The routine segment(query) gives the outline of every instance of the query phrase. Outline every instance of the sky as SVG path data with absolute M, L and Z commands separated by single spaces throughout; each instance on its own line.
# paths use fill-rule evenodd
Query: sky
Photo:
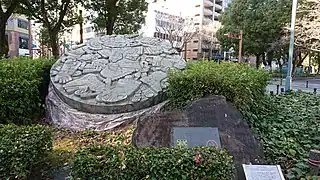
M 156 4 L 159 5 L 163 5 L 168 9 L 168 13 L 176 15 L 180 15 L 180 12 L 182 16 L 193 16 L 192 11 L 195 4 L 194 0 L 166 0 L 164 3 L 164 0 L 158 0 L 160 1 Z M 155 0 L 150 0 L 147 2 L 152 2 Z

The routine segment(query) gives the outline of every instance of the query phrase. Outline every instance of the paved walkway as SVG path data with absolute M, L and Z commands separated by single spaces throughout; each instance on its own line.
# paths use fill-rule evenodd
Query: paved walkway
M 314 88 L 317 88 L 317 94 L 320 94 L 320 79 L 310 79 L 306 80 L 294 80 L 292 83 L 292 88 L 295 92 L 296 91 L 300 90 L 305 92 L 309 92 L 313 93 L 314 92 Z M 270 81 L 269 80 L 269 84 L 266 89 L 267 92 L 274 91 L 275 94 L 277 91 L 277 85 L 280 85 L 279 92 L 281 92 L 281 88 L 284 88 L 285 86 L 285 79 L 282 80 L 282 86 L 281 83 L 281 79 L 274 79 Z M 306 85 L 308 80 L 308 88 Z

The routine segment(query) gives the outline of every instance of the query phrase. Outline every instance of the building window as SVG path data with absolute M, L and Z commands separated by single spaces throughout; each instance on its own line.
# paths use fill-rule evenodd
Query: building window
M 28 21 L 23 20 L 19 19 L 18 20 L 18 27 L 24 29 L 28 30 Z
M 192 58 L 192 60 L 197 60 L 197 58 Z
M 198 52 L 198 49 L 193 49 L 193 52 Z
M 193 43 L 198 43 L 198 40 L 194 40 L 196 41 L 193 41 Z
M 200 16 L 200 14 L 196 14 L 195 16 Z
M 200 5 L 196 5 L 195 7 L 200 7 Z
M 197 26 L 201 24 L 199 23 L 195 23 L 196 24 L 193 24 Z
M 29 39 L 24 37 L 19 37 L 19 49 L 28 49 L 28 45 Z

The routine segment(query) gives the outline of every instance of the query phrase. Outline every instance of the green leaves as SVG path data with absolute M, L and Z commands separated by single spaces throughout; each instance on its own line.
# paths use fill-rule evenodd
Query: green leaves
M 250 111 L 258 117 L 253 119 L 251 117 L 247 116 L 248 121 L 250 122 L 264 147 L 266 157 L 268 162 L 274 164 L 280 164 L 284 170 L 284 172 L 289 179 L 296 179 L 305 178 L 308 174 L 308 167 L 305 160 L 307 157 L 310 150 L 319 148 L 320 126 L 320 120 L 319 116 L 320 112 L 320 96 L 306 93 L 299 92 L 285 95 L 266 97 L 255 109 Z
M 43 59 L 35 60 L 21 57 L 11 60 L 0 60 L 0 123 L 12 122 L 21 124 L 28 123 L 32 120 L 39 117 L 44 111 L 44 101 L 46 94 L 49 82 L 49 71 L 53 62 L 53 61 Z
M 5 125 L 0 125 L 0 179 L 21 179 L 26 177 L 34 165 L 42 160 L 52 148 L 52 135 L 50 130 L 42 126 L 27 126 Z
M 92 16 L 91 19 L 93 20 L 97 32 L 111 34 L 130 34 L 138 32 L 145 21 L 145 14 L 147 10 L 148 5 L 145 0 L 129 0 L 125 1 L 111 0 L 97 0 L 86 3 L 86 9 L 93 11 L 96 16 Z
M 232 157 L 228 156 L 226 151 L 222 150 L 217 150 L 212 147 L 205 147 L 190 149 L 185 148 L 179 149 L 159 148 L 155 147 L 141 148 L 114 146 L 116 147 L 104 146 L 100 147 L 96 146 L 91 148 L 83 149 L 76 153 L 72 169 L 72 174 L 73 178 L 88 179 L 138 179 L 174 179 L 178 180 L 183 179 L 204 179 L 208 178 L 213 179 L 232 179 L 234 170 L 232 162 Z
M 236 106 L 242 110 L 249 108 L 264 95 L 264 90 L 267 85 L 267 81 L 269 77 L 267 73 L 249 67 L 245 64 L 229 63 L 223 63 L 219 64 L 211 61 L 202 61 L 188 64 L 187 70 L 182 71 L 171 71 L 169 74 L 169 84 L 168 95 L 171 107 L 176 108 L 182 108 L 190 101 L 212 94 L 225 96 L 227 100 L 233 102 Z
M 238 44 L 238 40 L 231 40 L 224 36 L 223 34 L 231 32 L 232 33 L 239 33 L 240 30 L 243 30 L 243 47 L 244 53 L 249 55 L 256 54 L 260 54 L 267 51 L 269 44 L 279 39 L 283 34 L 283 27 L 288 23 L 290 19 L 291 5 L 289 0 L 233 0 L 230 4 L 228 8 L 222 16 L 221 20 L 222 28 L 219 32 L 218 39 L 222 42 L 223 46 L 225 46 L 229 49 L 233 43 Z

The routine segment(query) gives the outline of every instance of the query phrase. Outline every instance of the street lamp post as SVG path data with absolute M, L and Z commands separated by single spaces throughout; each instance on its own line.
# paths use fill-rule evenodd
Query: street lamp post
M 292 86 L 292 73 L 293 59 L 294 41 L 295 22 L 296 18 L 296 13 L 298 0 L 293 0 L 292 9 L 291 23 L 290 34 L 291 32 L 290 38 L 289 55 L 288 66 L 288 70 L 286 79 L 285 90 L 287 92 L 291 90 Z

